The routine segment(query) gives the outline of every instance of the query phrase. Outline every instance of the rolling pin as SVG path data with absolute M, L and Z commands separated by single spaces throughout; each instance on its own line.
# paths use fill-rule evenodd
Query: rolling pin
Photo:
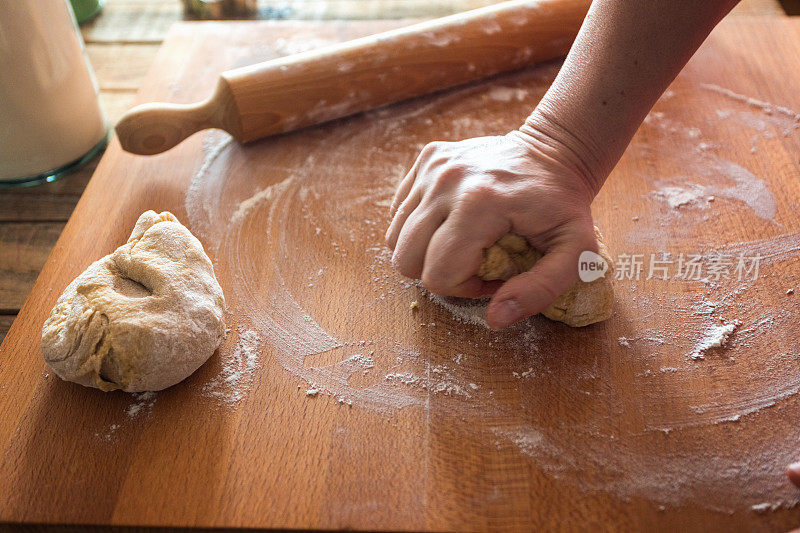
M 220 76 L 215 92 L 206 100 L 193 104 L 148 103 L 132 108 L 115 127 L 122 149 L 136 154 L 151 155 L 168 150 L 195 132 L 208 128 L 220 128 L 242 143 L 320 123 L 565 55 L 578 31 L 591 0 L 513 0 L 506 2 L 224 72 Z

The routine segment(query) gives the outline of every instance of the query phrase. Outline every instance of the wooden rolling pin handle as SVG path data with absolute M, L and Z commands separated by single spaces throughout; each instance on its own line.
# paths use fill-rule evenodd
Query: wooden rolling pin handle
M 119 121 L 115 128 L 122 147 L 126 151 L 142 155 L 154 155 L 170 149 L 194 133 L 209 128 L 224 129 L 238 139 L 241 127 L 237 120 L 238 114 L 230 107 L 235 105 L 226 80 L 221 77 L 213 95 L 204 101 L 192 104 L 148 103 L 134 107 Z

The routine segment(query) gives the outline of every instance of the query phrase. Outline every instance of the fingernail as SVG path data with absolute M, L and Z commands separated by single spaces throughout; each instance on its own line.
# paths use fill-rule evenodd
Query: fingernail
M 497 304 L 494 314 L 495 320 L 493 321 L 495 329 L 502 329 L 512 324 L 522 318 L 522 311 L 518 303 L 514 299 L 509 299 Z
M 787 475 L 790 481 L 796 486 L 800 487 L 800 462 L 796 462 L 791 464 L 787 468 Z

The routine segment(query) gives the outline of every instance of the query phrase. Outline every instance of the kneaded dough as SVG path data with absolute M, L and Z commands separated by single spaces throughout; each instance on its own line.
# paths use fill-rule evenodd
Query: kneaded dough
M 169 212 L 148 211 L 140 216 L 127 243 L 91 265 L 66 288 L 43 326 L 41 347 L 44 359 L 60 378 L 106 391 L 118 389 L 130 392 L 155 391 L 174 385 L 189 376 L 213 354 L 225 336 L 224 301 L 222 290 L 214 275 L 213 267 L 200 242 Z
M 598 252 L 610 267 L 604 276 L 588 283 L 579 280 L 568 290 L 554 301 L 542 314 L 548 318 L 562 322 L 573 327 L 580 327 L 605 320 L 611 315 L 614 297 L 613 286 L 613 263 L 599 230 L 596 226 L 594 229 L 598 244 Z M 527 271 L 541 258 L 542 254 L 528 244 L 526 239 L 510 232 L 485 251 L 483 260 L 479 268 L 478 277 L 485 280 L 507 280 L 514 276 Z

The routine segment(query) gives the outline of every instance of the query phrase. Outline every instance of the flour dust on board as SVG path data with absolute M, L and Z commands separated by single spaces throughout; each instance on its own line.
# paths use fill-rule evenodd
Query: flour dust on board
M 787 486 L 782 468 L 795 458 L 799 433 L 768 437 L 761 427 L 794 402 L 800 389 L 800 346 L 791 333 L 798 319 L 794 304 L 777 311 L 757 306 L 758 290 L 784 290 L 780 269 L 800 254 L 800 236 L 783 228 L 773 192 L 753 161 L 740 161 L 728 148 L 713 145 L 713 130 L 731 119 L 754 125 L 746 140 L 759 146 L 796 133 L 786 112 L 764 116 L 764 109 L 706 88 L 679 83 L 664 99 L 681 90 L 708 101 L 712 110 L 725 95 L 725 107 L 707 117 L 672 116 L 656 106 L 625 157 L 645 160 L 655 151 L 667 159 L 667 167 L 638 175 L 640 194 L 625 194 L 626 187 L 611 180 L 595 202 L 600 227 L 607 213 L 623 200 L 641 210 L 630 232 L 617 235 L 606 231 L 612 253 L 632 246 L 652 254 L 676 243 L 673 253 L 706 252 L 715 244 L 731 253 L 772 252 L 758 281 L 700 278 L 679 291 L 666 280 L 624 278 L 617 281 L 617 313 L 606 323 L 577 330 L 537 317 L 499 333 L 485 329 L 482 304 L 434 297 L 394 272 L 383 239 L 391 197 L 400 178 L 427 141 L 502 134 L 514 128 L 544 94 L 559 66 L 552 64 L 305 130 L 302 147 L 288 136 L 247 146 L 235 145 L 226 134 L 211 132 L 205 137 L 204 156 L 185 199 L 190 226 L 207 247 L 239 327 L 220 352 L 223 370 L 205 388 L 229 406 L 256 392 L 255 377 L 278 371 L 298 384 L 296 401 L 327 401 L 338 408 L 368 409 L 385 416 L 403 409 L 436 410 L 481 437 L 484 446 L 526 457 L 549 476 L 587 491 L 605 491 L 624 499 L 641 497 L 660 505 L 698 505 L 726 511 L 794 506 L 799 500 L 794 489 Z M 732 205 L 736 216 L 748 218 L 768 238 L 720 243 L 718 227 L 726 222 L 722 205 Z M 622 413 L 637 413 L 635 425 L 615 425 Z M 571 418 L 555 416 L 569 404 Z M 722 439 L 731 444 L 720 450 L 714 444 Z M 689 228 L 702 239 L 689 241 Z M 230 191 L 249 190 L 242 198 Z M 273 164 L 279 151 L 283 166 Z

